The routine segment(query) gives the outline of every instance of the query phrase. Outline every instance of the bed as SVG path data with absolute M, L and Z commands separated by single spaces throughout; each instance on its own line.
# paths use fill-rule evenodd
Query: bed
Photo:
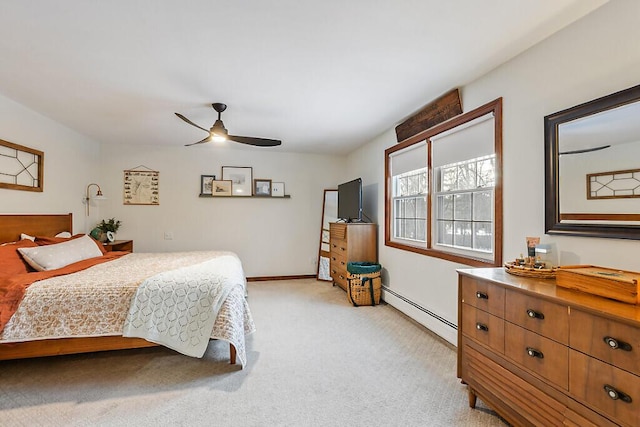
M 219 339 L 229 342 L 231 364 L 246 364 L 245 336 L 253 332 L 255 328 L 245 296 L 245 280 L 240 261 L 234 253 L 215 251 L 146 254 L 140 253 L 107 253 L 96 265 L 67 274 L 50 276 L 47 272 L 15 275 L 20 276 L 47 277 L 28 285 L 19 304 L 0 332 L 0 360 L 148 347 L 160 344 L 195 357 L 205 349 L 210 339 Z M 72 214 L 52 215 L 0 215 L 0 244 L 19 241 L 22 233 L 33 236 L 54 236 L 61 232 L 72 232 Z M 186 292 L 189 296 L 179 300 L 182 312 L 191 313 L 191 324 L 180 329 L 183 319 L 174 319 L 177 311 L 168 311 L 178 295 Z M 209 286 L 210 282 L 219 282 L 220 286 Z M 148 304 L 157 304 L 150 309 Z

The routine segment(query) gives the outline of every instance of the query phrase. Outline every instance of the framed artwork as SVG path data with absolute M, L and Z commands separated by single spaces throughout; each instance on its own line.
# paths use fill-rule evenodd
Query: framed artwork
M 232 181 L 232 196 L 252 196 L 252 167 L 222 166 L 222 180 L 228 180 Z
M 273 182 L 272 185 L 272 197 L 284 197 L 285 195 L 285 186 L 284 182 Z
M 212 187 L 212 182 L 216 179 L 216 175 L 201 175 L 201 190 L 200 194 L 203 195 L 212 195 L 213 190 Z
M 216 197 L 217 196 L 232 196 L 232 180 L 214 180 L 211 182 L 212 190 L 212 196 Z
M 254 179 L 254 195 L 261 197 L 271 197 L 272 193 L 272 180 L 268 179 Z
M 159 205 L 159 172 L 151 170 L 139 170 L 133 169 L 124 171 L 124 205 Z
M 0 188 L 38 192 L 43 192 L 44 158 L 44 152 L 6 141 L 0 139 Z

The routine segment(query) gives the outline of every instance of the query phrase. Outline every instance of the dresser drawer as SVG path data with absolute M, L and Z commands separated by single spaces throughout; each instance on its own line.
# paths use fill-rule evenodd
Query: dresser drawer
M 511 323 L 505 321 L 505 355 L 520 365 L 528 369 L 532 372 L 552 382 L 563 389 L 568 390 L 568 347 Z
M 345 240 L 339 239 L 334 239 L 330 241 L 330 251 L 332 252 L 346 254 L 347 252 L 347 243 Z
M 632 326 L 620 323 L 614 320 L 604 318 L 578 310 L 572 309 L 571 313 L 570 342 L 571 347 L 596 358 L 640 376 L 640 329 Z
M 567 306 L 550 302 L 539 298 L 532 297 L 522 292 L 506 290 L 505 319 L 524 328 L 559 342 L 565 345 L 569 344 L 569 315 Z
M 336 239 L 346 239 L 347 235 L 347 224 L 345 223 L 330 223 L 330 238 L 331 240 Z
M 466 359 L 463 368 L 463 377 L 472 391 L 478 395 L 483 401 L 506 416 L 511 425 L 518 426 L 562 426 L 565 419 L 566 406 L 555 399 L 486 356 L 469 340 L 465 338 L 462 343 L 462 349 Z M 428 421 L 423 425 L 429 425 Z
M 569 389 L 570 393 L 588 405 L 602 411 L 616 421 L 629 426 L 640 426 L 640 378 L 632 374 L 605 363 L 574 350 L 570 350 L 570 381 Z
M 504 320 L 467 304 L 462 304 L 462 333 L 479 342 L 490 347 L 500 353 L 504 353 Z
M 347 290 L 348 288 L 348 282 L 346 273 L 341 272 L 332 270 L 331 275 L 334 283 L 341 287 L 342 289 Z
M 330 260 L 331 268 L 333 269 L 334 268 L 339 270 L 343 270 L 346 275 L 347 263 L 347 259 L 346 254 L 340 252 L 336 252 L 332 251 L 330 254 Z
M 461 301 L 472 306 L 490 313 L 500 318 L 504 318 L 504 312 L 505 290 L 503 287 L 484 281 L 480 281 L 469 277 L 463 277 Z

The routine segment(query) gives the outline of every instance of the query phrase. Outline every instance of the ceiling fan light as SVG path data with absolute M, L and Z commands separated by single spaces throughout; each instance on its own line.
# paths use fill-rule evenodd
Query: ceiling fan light
M 227 137 L 224 135 L 219 135 L 213 134 L 211 138 L 213 142 L 223 142 L 227 140 Z

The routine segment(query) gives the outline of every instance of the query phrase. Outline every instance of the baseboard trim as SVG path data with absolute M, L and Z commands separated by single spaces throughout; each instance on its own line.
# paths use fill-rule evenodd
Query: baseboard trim
M 251 277 L 247 277 L 248 282 L 266 281 L 277 280 L 288 280 L 303 279 L 316 278 L 316 275 L 290 275 L 288 276 L 263 276 Z

